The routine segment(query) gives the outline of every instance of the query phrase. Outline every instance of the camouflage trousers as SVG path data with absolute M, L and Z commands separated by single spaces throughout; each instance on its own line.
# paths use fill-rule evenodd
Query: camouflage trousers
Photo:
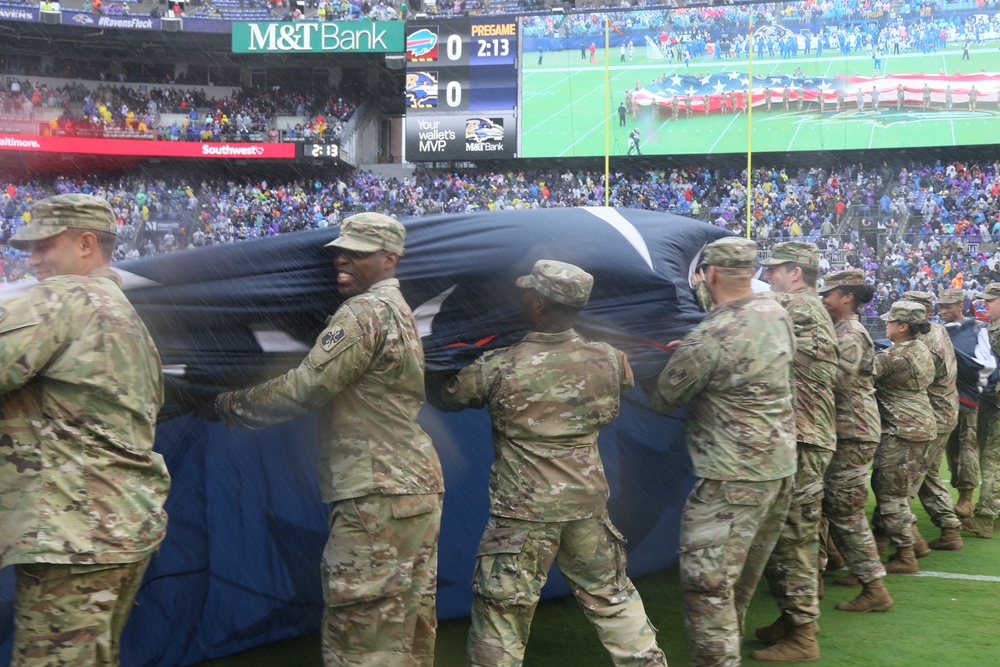
M 321 568 L 325 606 L 321 630 L 323 660 L 326 667 L 354 667 L 431 666 L 433 662 L 436 627 L 437 550 L 442 504 L 441 494 L 391 495 L 373 494 L 332 503 L 329 516 L 330 536 L 325 546 Z
M 682 516 L 679 552 L 680 573 L 687 630 L 692 643 L 692 667 L 735 667 L 740 665 L 740 650 L 746 612 L 785 521 L 792 495 L 794 478 L 790 476 L 783 479 L 759 482 L 701 479 L 689 495 Z
M 995 402 L 997 397 L 988 397 L 980 404 L 978 424 L 978 438 L 982 479 L 979 499 L 975 509 L 975 515 L 996 519 L 1000 516 L 1000 411 Z
M 953 487 L 960 490 L 971 490 L 979 486 L 981 473 L 979 445 L 977 436 L 978 426 L 978 408 L 971 408 L 960 403 L 958 423 L 947 442 L 946 453 Z M 934 469 L 934 475 L 939 477 L 940 461 L 938 461 L 938 467 Z
M 818 586 L 819 540 L 825 472 L 833 456 L 833 451 L 800 442 L 797 447 L 798 463 L 789 511 L 765 570 L 770 590 L 782 614 L 794 625 L 802 625 L 816 620 L 819 616 Z
M 872 528 L 888 535 L 893 546 L 897 547 L 910 547 L 914 545 L 911 527 L 913 522 L 910 507 L 910 492 L 919 470 L 924 453 L 930 442 L 915 442 L 899 438 L 893 434 L 883 434 L 875 453 L 871 483 L 877 502 L 872 521 Z
M 838 440 L 837 449 L 824 475 L 824 497 L 822 503 L 824 518 L 820 529 L 819 544 L 820 551 L 819 570 L 825 569 L 827 534 L 831 537 L 842 555 L 851 573 L 864 583 L 886 576 L 885 568 L 880 560 L 875 542 L 866 513 L 868 494 L 868 469 L 874 454 L 877 444 L 852 440 Z
M 935 525 L 941 528 L 958 528 L 961 524 L 954 510 L 954 502 L 950 492 L 940 477 L 940 469 L 945 450 L 953 431 L 938 434 L 936 438 L 928 443 L 920 460 L 920 467 L 911 486 L 911 499 L 918 496 L 922 504 Z M 915 515 L 912 520 L 917 521 Z
M 71 565 L 39 563 L 16 565 L 15 638 L 11 667 L 115 667 L 119 665 L 120 637 L 132 608 L 150 557 L 146 556 L 138 562 L 95 565 Z
M 473 598 L 468 645 L 469 664 L 478 667 L 518 666 L 522 664 L 532 619 L 550 568 L 554 563 L 570 587 L 583 612 L 595 627 L 614 664 L 625 666 L 666 666 L 666 661 L 656 642 L 656 631 L 647 618 L 640 596 L 626 574 L 625 541 L 605 513 L 598 517 L 562 522 L 536 522 L 493 516 L 489 519 L 478 549 L 476 566 L 472 584 Z

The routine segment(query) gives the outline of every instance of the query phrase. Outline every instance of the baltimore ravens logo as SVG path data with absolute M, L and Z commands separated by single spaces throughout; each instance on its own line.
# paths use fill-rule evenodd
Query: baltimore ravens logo
M 407 108 L 428 108 L 437 107 L 438 99 L 438 72 L 411 72 L 406 74 L 405 96 Z
M 86 14 L 80 13 L 77 13 L 72 20 L 77 23 L 83 25 L 91 25 L 95 22 L 91 17 Z
M 755 39 L 765 38 L 766 39 L 782 40 L 789 36 L 794 37 L 794 32 L 784 26 L 774 25 L 767 25 L 754 30 L 754 35 Z
M 479 117 L 466 119 L 466 128 L 465 135 L 466 141 L 480 143 L 489 141 L 498 142 L 502 142 L 504 137 L 503 121 L 499 118 L 494 119 Z

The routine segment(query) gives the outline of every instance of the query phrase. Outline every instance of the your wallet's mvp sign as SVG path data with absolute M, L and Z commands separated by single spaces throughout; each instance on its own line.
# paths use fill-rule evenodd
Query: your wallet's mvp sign
M 386 22 L 274 22 L 256 23 L 250 22 L 234 23 L 232 29 L 232 53 L 348 52 L 355 53 L 393 52 L 400 53 L 405 49 L 404 25 L 402 21 Z

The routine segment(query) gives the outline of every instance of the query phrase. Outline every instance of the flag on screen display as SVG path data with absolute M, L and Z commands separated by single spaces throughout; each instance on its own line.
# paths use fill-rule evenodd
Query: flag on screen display
M 783 89 L 788 87 L 791 101 L 796 101 L 800 90 L 805 101 L 817 101 L 822 94 L 827 103 L 836 102 L 838 90 L 843 90 L 847 102 L 853 101 L 860 90 L 870 104 L 871 89 L 877 90 L 881 104 L 895 103 L 899 84 L 903 86 L 905 104 L 918 104 L 922 102 L 924 84 L 930 88 L 932 104 L 945 104 L 946 90 L 950 85 L 954 104 L 966 104 L 969 100 L 969 92 L 974 86 L 979 103 L 996 102 L 1000 91 L 1000 73 L 983 72 L 972 74 L 899 74 L 882 77 L 853 76 L 849 77 L 796 77 L 780 74 L 754 76 L 752 103 L 755 107 L 764 105 L 766 96 L 770 96 L 773 103 L 781 104 Z M 723 95 L 727 96 L 732 90 L 736 95 L 738 108 L 742 108 L 744 95 L 748 88 L 750 79 L 746 72 L 731 71 L 701 75 L 675 73 L 660 82 L 649 84 L 634 93 L 633 100 L 641 106 L 653 105 L 670 108 L 676 97 L 682 109 L 687 97 L 694 111 L 704 111 L 706 102 L 710 111 L 721 109 Z

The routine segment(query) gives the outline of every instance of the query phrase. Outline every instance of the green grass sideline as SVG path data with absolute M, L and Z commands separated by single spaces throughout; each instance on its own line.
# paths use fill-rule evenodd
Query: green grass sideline
M 1000 581 L 982 581 L 891 575 L 886 580 L 896 605 L 887 613 L 857 615 L 834 610 L 835 603 L 852 598 L 859 590 L 834 586 L 830 583 L 847 572 L 826 573 L 826 597 L 821 602 L 821 662 L 832 667 L 913 667 L 917 666 L 986 667 L 1000 663 L 1000 633 L 996 632 L 1000 613 Z M 587 621 L 570 597 L 541 603 L 535 616 L 525 661 L 527 667 L 571 667 L 612 665 L 610 660 Z M 651 620 L 658 629 L 658 639 L 672 667 L 684 667 L 690 664 L 677 566 L 635 580 Z M 318 634 L 275 642 L 224 658 L 198 663 L 197 667 L 322 667 Z M 987 541 L 964 534 L 964 552 L 935 552 L 919 561 L 923 571 L 1000 577 L 1000 537 Z M 464 619 L 440 623 L 434 667 L 459 667 L 465 665 L 465 644 L 468 622 Z M 778 612 L 764 584 L 757 594 L 748 613 L 748 629 L 772 622 Z M 915 508 L 922 534 L 929 540 L 939 534 L 918 502 Z M 751 651 L 764 646 L 754 639 L 746 639 L 743 646 L 744 666 L 763 665 L 748 658 Z

